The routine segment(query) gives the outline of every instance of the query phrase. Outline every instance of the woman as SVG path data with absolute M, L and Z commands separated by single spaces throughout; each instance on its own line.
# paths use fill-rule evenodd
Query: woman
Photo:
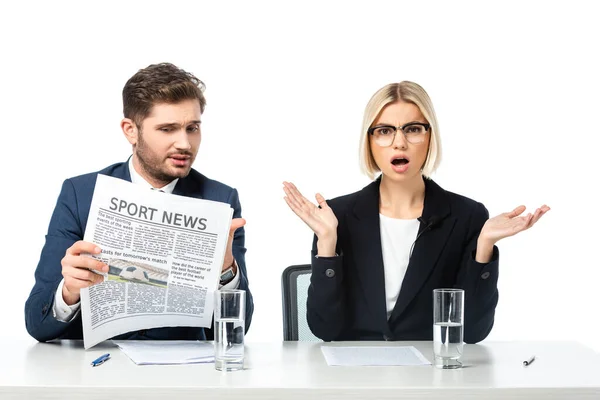
M 318 206 L 307 200 L 292 183 L 284 182 L 285 200 L 289 206 L 315 233 L 313 248 L 311 283 L 308 292 L 307 319 L 313 333 L 324 340 L 432 340 L 432 291 L 436 288 L 455 287 L 465 289 L 464 340 L 468 343 L 475 343 L 484 339 L 492 329 L 498 296 L 497 284 L 499 254 L 495 244 L 503 238 L 514 235 L 533 226 L 550 208 L 545 205 L 537 209 L 534 214 L 520 215 L 526 210 L 524 205 L 490 219 L 488 211 L 481 203 L 444 190 L 429 178 L 439 164 L 441 153 L 438 125 L 431 100 L 423 88 L 414 83 L 406 81 L 387 85 L 375 93 L 367 105 L 364 116 L 361 143 L 361 160 L 363 169 L 372 179 L 379 170 L 381 175 L 361 191 L 327 201 L 319 194 L 315 195 Z

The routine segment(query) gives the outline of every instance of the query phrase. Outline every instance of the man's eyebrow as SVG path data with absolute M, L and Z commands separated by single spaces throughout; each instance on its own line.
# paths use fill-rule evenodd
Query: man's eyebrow
M 175 122 L 168 122 L 164 123 L 159 123 L 154 126 L 156 127 L 174 127 L 179 126 L 179 124 Z
M 166 122 L 164 123 L 159 123 L 155 125 L 156 128 L 163 127 L 176 127 L 180 126 L 180 124 L 176 122 Z M 201 124 L 201 121 L 199 120 L 192 120 L 194 121 L 189 121 L 186 125 L 186 126 L 192 124 Z

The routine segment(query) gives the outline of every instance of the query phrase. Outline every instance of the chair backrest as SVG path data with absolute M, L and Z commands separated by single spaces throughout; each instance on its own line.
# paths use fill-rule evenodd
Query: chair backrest
M 310 263 L 302 265 L 295 265 L 287 267 L 282 274 L 282 295 L 283 317 L 283 332 L 284 340 L 298 341 L 319 341 L 321 340 L 314 336 L 308 326 L 306 315 L 306 304 L 308 289 L 310 283 L 311 267 Z

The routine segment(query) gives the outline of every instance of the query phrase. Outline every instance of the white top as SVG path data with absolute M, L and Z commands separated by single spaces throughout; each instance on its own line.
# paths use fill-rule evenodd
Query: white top
M 53 306 L 53 314 L 56 319 L 62 322 L 71 322 L 77 315 L 80 308 L 80 301 L 70 306 L 66 304 L 62 296 L 62 291 L 64 283 L 64 279 L 62 279 L 57 289 Z M 160 190 L 165 193 L 172 194 L 179 178 L 172 181 L 168 184 L 161 188 L 155 188 L 140 175 L 138 174 L 133 165 L 132 157 L 130 157 L 128 164 L 131 180 L 132 183 L 145 186 L 150 189 Z M 239 287 L 239 275 L 237 272 L 233 279 L 225 285 L 220 288 L 235 289 Z
M 409 261 L 411 247 L 416 238 L 420 224 L 417 219 L 398 219 L 387 217 L 380 213 L 380 230 L 384 268 L 385 286 L 387 317 L 389 319 L 397 300 L 407 269 Z
M 600 356 L 591 349 L 575 342 L 485 342 L 475 345 L 465 344 L 462 361 L 465 368 L 457 370 L 441 370 L 429 365 L 405 367 L 328 367 L 320 346 L 399 346 L 414 345 L 428 360 L 432 361 L 432 342 L 336 342 L 332 343 L 296 342 L 246 343 L 244 370 L 227 373 L 216 371 L 213 363 L 205 364 L 166 366 L 138 366 L 108 341 L 85 351 L 81 341 L 65 341 L 54 343 L 37 343 L 32 339 L 0 340 L 0 399 L 67 399 L 71 400 L 122 399 L 239 399 L 355 399 L 426 399 L 430 400 L 473 399 L 495 400 L 500 399 L 600 399 Z M 91 367 L 90 362 L 104 353 L 110 353 L 110 360 L 97 367 Z M 529 367 L 523 367 L 522 361 L 533 355 L 537 358 Z

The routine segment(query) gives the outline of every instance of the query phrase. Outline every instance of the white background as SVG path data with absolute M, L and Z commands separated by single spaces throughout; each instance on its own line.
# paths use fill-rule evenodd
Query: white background
M 494 328 L 487 340 L 576 340 L 600 350 L 597 339 L 599 326 L 598 195 L 598 115 L 600 86 L 598 52 L 599 22 L 592 2 L 388 2 L 363 1 L 352 5 L 332 2 L 176 2 L 19 2 L 2 3 L 0 7 L 0 80 L 2 201 L 1 232 L 2 276 L 0 337 L 27 337 L 22 313 L 52 211 L 63 179 L 127 160 L 131 150 L 118 126 L 122 116 L 121 91 L 125 81 L 139 69 L 153 63 L 169 61 L 195 74 L 206 83 L 207 108 L 203 117 L 203 141 L 194 167 L 206 175 L 238 188 L 247 225 L 247 266 L 256 309 L 247 341 L 278 341 L 282 339 L 280 276 L 286 266 L 308 262 L 312 234 L 283 202 L 282 180 L 293 180 L 307 196 L 320 190 L 327 199 L 358 190 L 370 182 L 358 169 L 358 140 L 363 110 L 372 93 L 387 83 L 413 79 L 430 93 L 440 121 L 444 159 L 434 179 L 443 187 L 483 202 L 493 216 L 524 203 L 531 211 L 545 202 L 553 208 L 533 229 L 501 242 L 500 298 Z

